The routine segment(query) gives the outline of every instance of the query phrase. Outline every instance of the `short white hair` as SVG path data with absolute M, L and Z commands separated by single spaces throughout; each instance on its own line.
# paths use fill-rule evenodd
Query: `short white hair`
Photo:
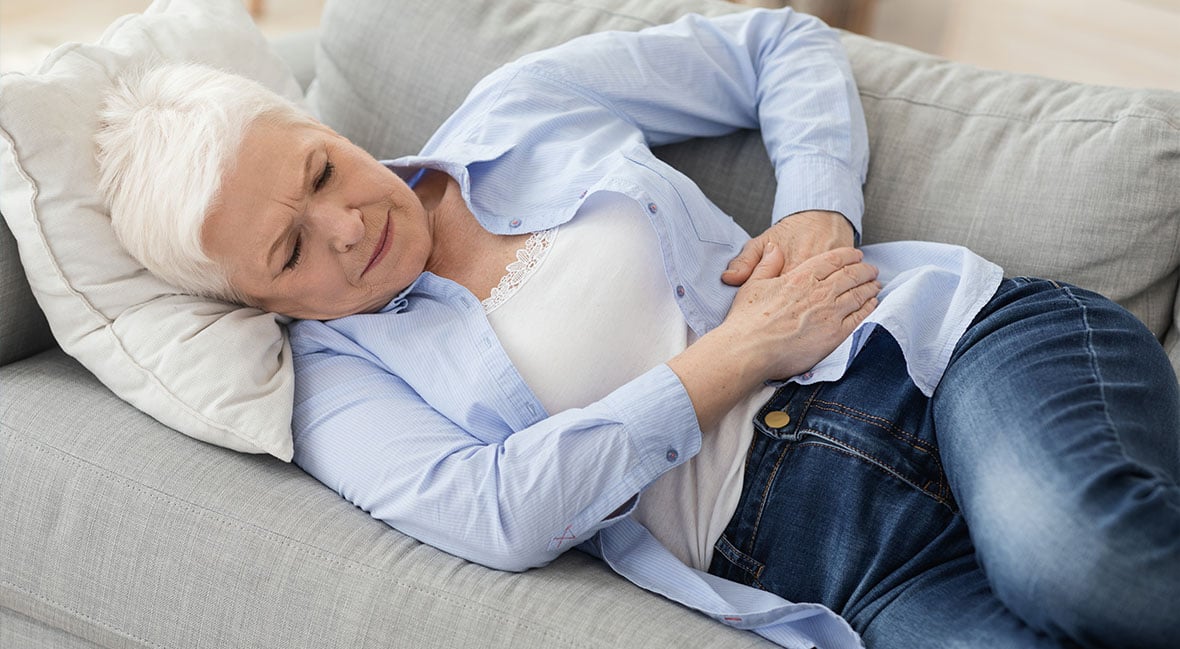
M 103 104 L 96 138 L 100 193 L 108 205 L 116 237 L 129 253 L 155 275 L 186 292 L 244 304 L 244 296 L 229 283 L 227 271 L 212 260 L 203 249 L 200 232 L 208 214 L 216 206 L 223 176 L 231 171 L 246 130 L 260 117 L 290 124 L 313 119 L 293 103 L 251 80 L 203 65 L 187 63 L 157 65 L 119 79 Z

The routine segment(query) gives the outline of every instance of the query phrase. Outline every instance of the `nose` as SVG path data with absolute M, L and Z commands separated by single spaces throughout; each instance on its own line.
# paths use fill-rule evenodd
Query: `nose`
M 310 220 L 314 228 L 324 236 L 335 252 L 342 253 L 347 252 L 364 238 L 365 230 L 364 220 L 362 211 L 358 208 L 344 205 L 325 202 L 312 205 L 310 211 Z

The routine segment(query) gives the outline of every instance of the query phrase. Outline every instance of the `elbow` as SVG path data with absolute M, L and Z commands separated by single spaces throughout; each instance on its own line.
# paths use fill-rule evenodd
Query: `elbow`
M 494 570 L 506 572 L 521 573 L 526 571 L 535 567 L 542 567 L 516 557 L 498 556 L 497 557 L 485 559 L 478 562 L 486 567 Z
M 480 547 L 475 562 L 495 570 L 518 573 L 547 565 L 554 560 L 558 554 L 547 552 L 539 552 L 534 548 L 528 548 L 521 544 L 502 544 L 495 548 L 485 547 Z

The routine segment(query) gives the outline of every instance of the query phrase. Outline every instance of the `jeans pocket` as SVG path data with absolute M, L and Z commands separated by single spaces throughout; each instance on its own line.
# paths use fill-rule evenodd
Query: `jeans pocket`
M 817 430 L 801 427 L 787 440 L 799 447 L 814 446 L 842 454 L 866 463 L 897 480 L 944 503 L 949 496 L 941 478 L 919 477 L 891 463 L 887 458 L 845 442 Z
M 900 348 L 888 333 L 878 328 L 870 337 L 848 373 L 840 381 L 807 385 L 788 384 L 781 387 L 756 414 L 753 423 L 759 438 L 804 450 L 815 447 L 850 457 L 919 491 L 952 509 L 957 511 L 942 466 L 927 399 L 909 378 Z

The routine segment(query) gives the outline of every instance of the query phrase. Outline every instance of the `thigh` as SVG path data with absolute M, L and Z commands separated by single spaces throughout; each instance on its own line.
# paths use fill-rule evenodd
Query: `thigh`
M 1009 608 L 1036 628 L 1092 646 L 1169 646 L 1178 630 L 1176 617 L 1161 602 L 1180 600 L 1180 492 L 1175 481 L 1180 468 L 1180 409 L 1175 376 L 1157 341 L 1132 315 L 1100 296 L 1068 286 L 1033 280 L 1008 280 L 959 343 L 932 403 L 940 451 L 952 490 L 971 531 L 978 558 L 996 594 Z
M 872 649 L 1071 649 L 1077 646 L 1067 641 L 1056 640 L 1033 630 L 1003 605 L 995 596 L 977 561 L 962 518 L 957 517 L 933 543 L 940 559 L 906 581 L 886 596 L 878 599 L 862 609 L 850 622 L 861 634 L 866 646 Z
M 932 403 L 911 383 L 899 347 L 884 330 L 875 331 L 841 382 L 811 386 L 784 386 L 761 410 L 755 422 L 757 432 L 748 457 L 740 506 L 716 546 L 710 573 L 776 593 L 792 601 L 820 602 L 840 614 L 862 635 L 871 649 L 924 649 L 1018 647 L 1057 648 L 1073 646 L 1035 632 L 997 600 L 976 560 L 975 550 L 944 473 L 933 423 Z

